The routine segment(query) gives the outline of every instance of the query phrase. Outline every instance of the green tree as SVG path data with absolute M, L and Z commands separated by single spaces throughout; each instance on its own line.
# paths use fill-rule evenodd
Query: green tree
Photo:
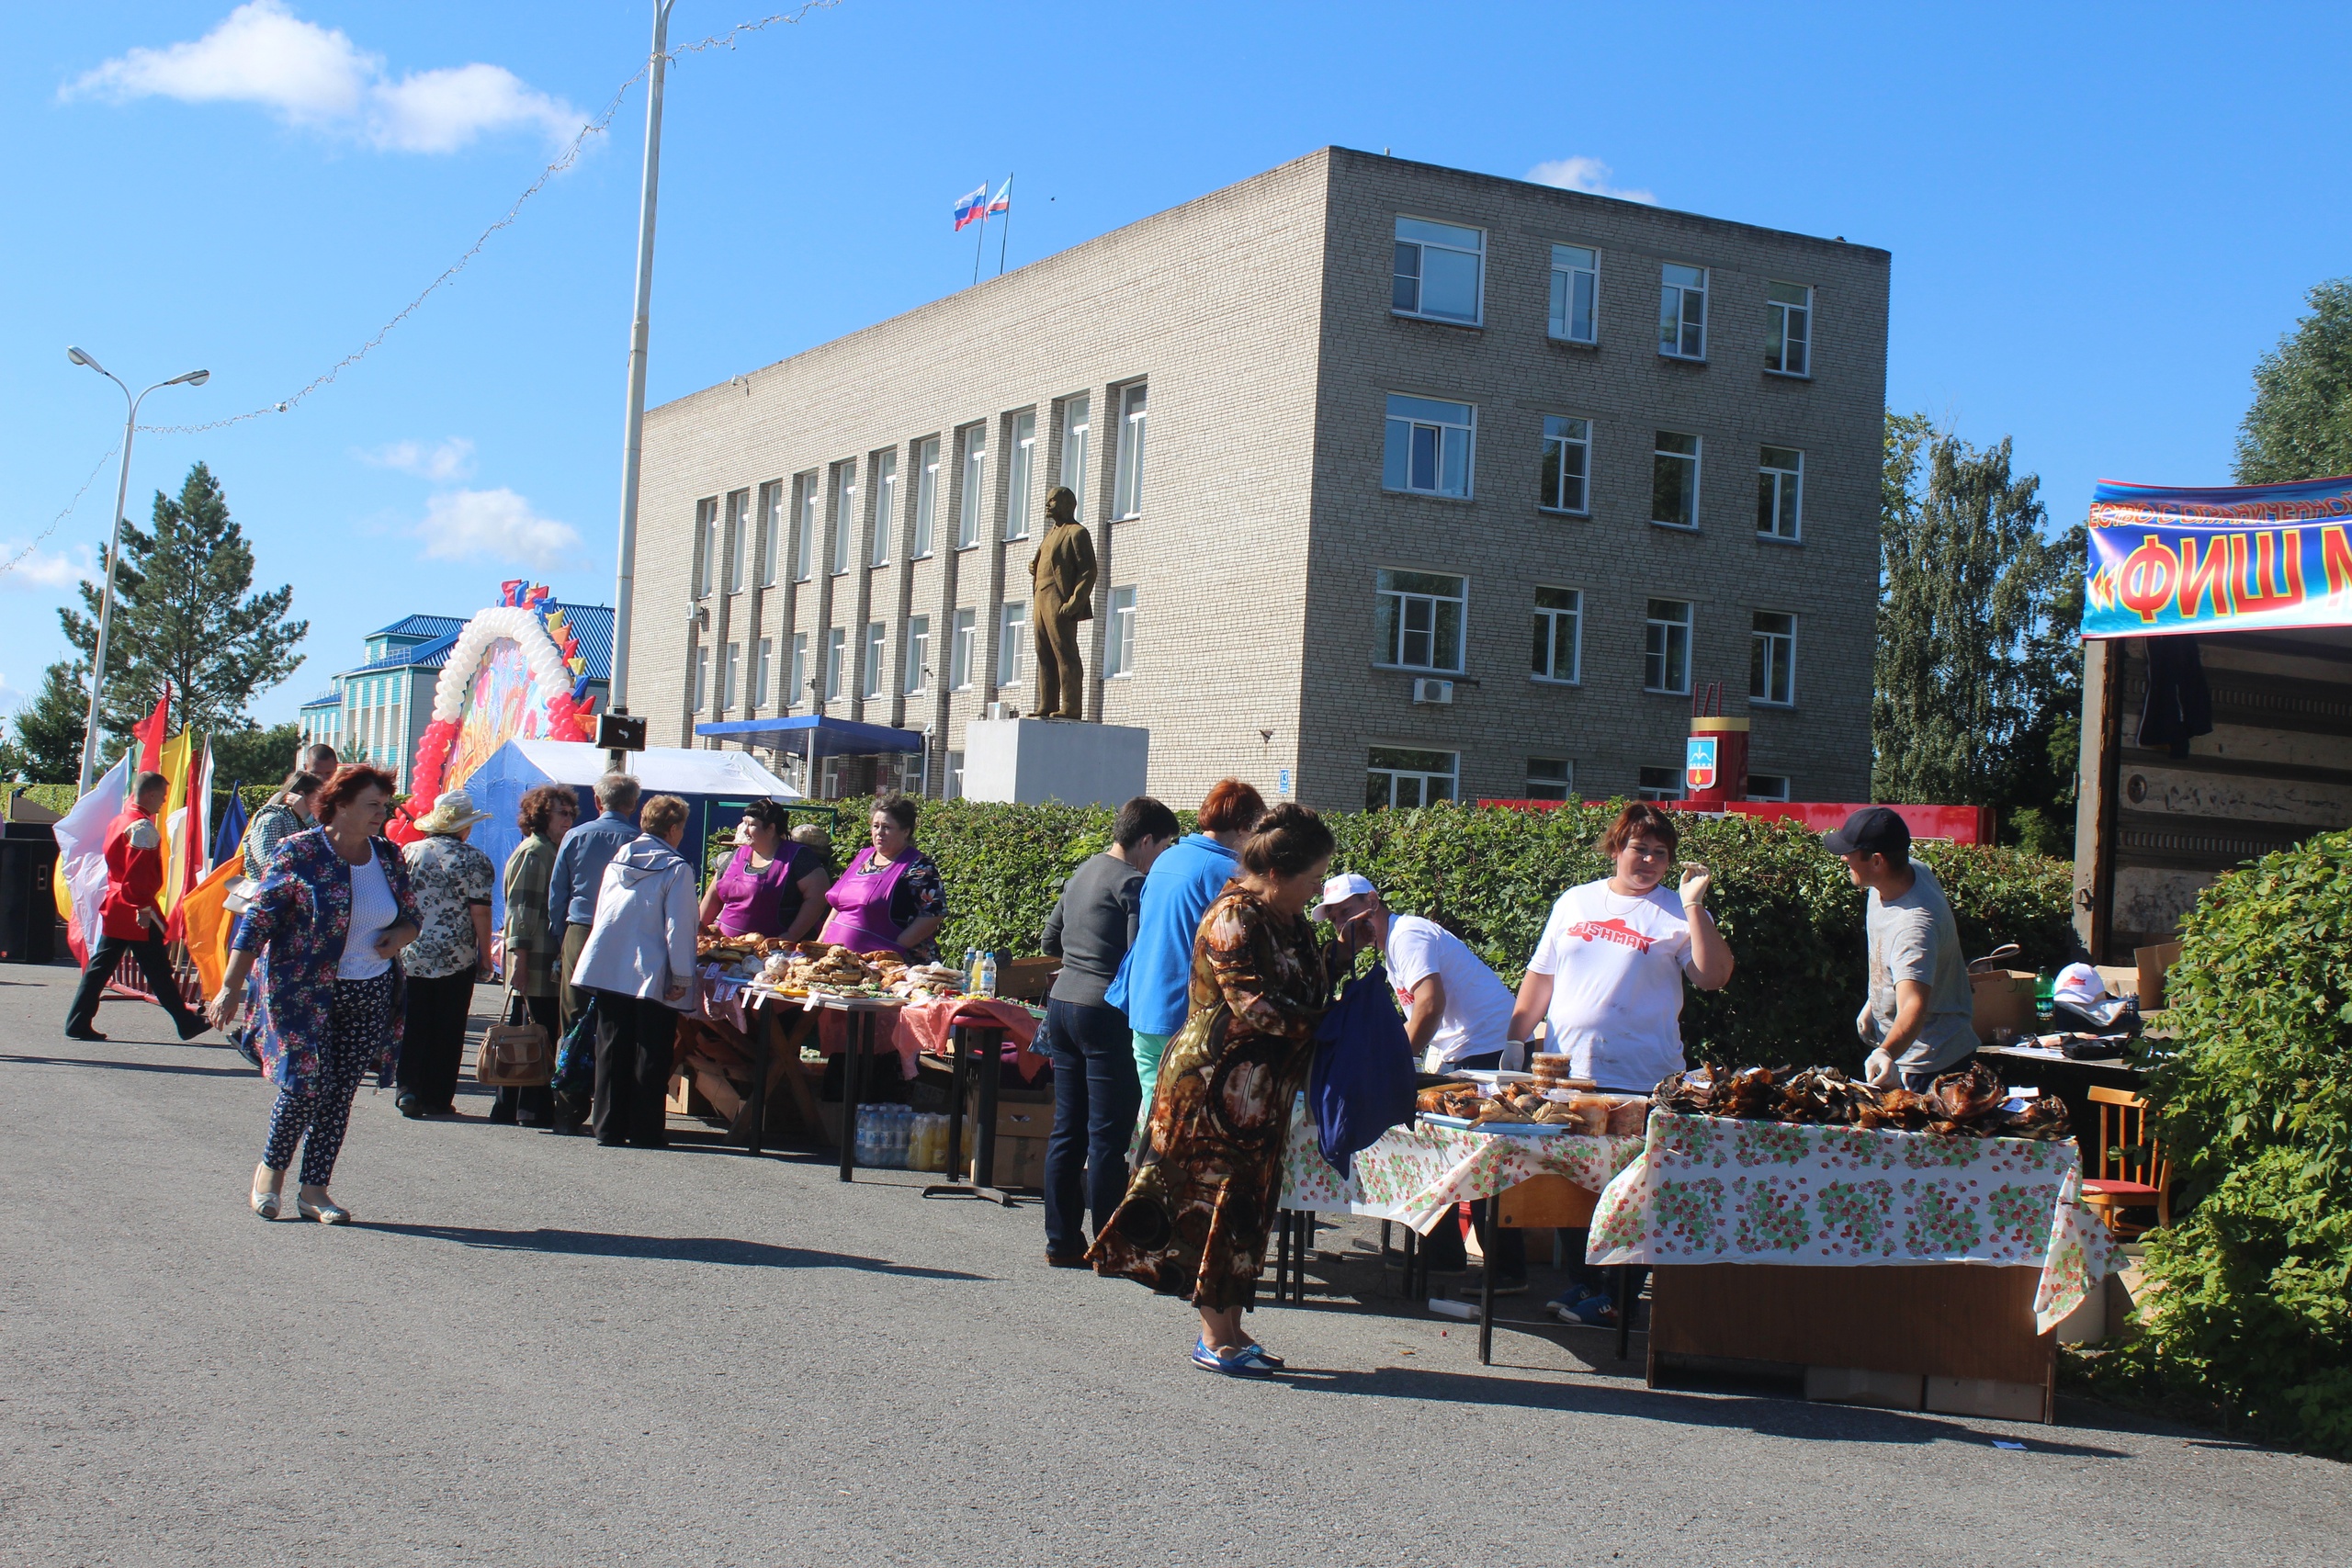
M 2010 440 L 1980 450 L 1932 428 L 1923 414 L 1890 414 L 1883 441 L 1882 575 L 1872 719 L 1876 800 L 1993 806 L 2038 852 L 2070 853 L 2075 728 L 2079 721 L 2082 527 L 2049 538 L 2036 475 L 2013 475 Z
M 86 666 L 60 661 L 47 667 L 40 690 L 15 714 L 15 735 L 7 744 L 12 754 L 8 759 L 28 782 L 72 784 L 78 781 L 87 708 Z
M 289 620 L 290 586 L 253 593 L 254 555 L 209 468 L 199 462 L 191 468 L 176 499 L 156 492 L 149 528 L 125 525 L 108 651 L 109 669 L 100 704 L 101 726 L 117 740 L 151 710 L 167 682 L 171 687 L 173 727 L 228 732 L 247 727 L 245 710 L 254 695 L 284 680 L 300 661 L 292 650 L 307 633 L 307 622 Z M 96 585 L 84 583 L 84 613 L 61 608 L 61 623 L 85 670 L 93 663 L 100 599 Z
M 224 788 L 232 781 L 275 786 L 294 768 L 301 739 L 300 726 L 292 720 L 266 728 L 254 726 L 211 735 L 216 785 Z
M 2237 445 L 2236 477 L 2241 484 L 2267 484 L 2352 473 L 2352 277 L 2321 283 L 2306 295 L 2311 310 L 2255 367 L 2255 400 L 2244 418 Z

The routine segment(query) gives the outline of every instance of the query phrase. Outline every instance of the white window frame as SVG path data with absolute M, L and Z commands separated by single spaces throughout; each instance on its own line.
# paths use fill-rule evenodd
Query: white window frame
M 1121 521 L 1141 515 L 1146 449 L 1146 425 L 1148 383 L 1136 381 L 1117 389 L 1120 420 L 1114 461 L 1113 518 Z
M 1684 772 L 1680 768 L 1645 767 L 1637 770 L 1636 798 L 1646 801 L 1660 802 L 1684 799 L 1687 792 Z M 1668 778 L 1673 781 L 1669 784 L 1663 781 Z
M 1397 747 L 1371 747 L 1367 750 L 1366 809 L 1406 809 L 1428 805 L 1436 800 L 1458 799 L 1461 755 L 1458 751 Z M 1412 786 L 1412 800 L 1399 800 L 1408 779 Z M 1433 765 L 1441 757 L 1444 761 L 1442 768 Z M 1431 785 L 1442 784 L 1442 791 L 1433 791 Z M 1375 799 L 1374 791 L 1380 790 L 1382 798 Z
M 904 693 L 910 695 L 924 693 L 928 688 L 927 666 L 930 654 L 930 618 L 926 614 L 908 617 L 905 635 L 906 666 L 902 685 Z
M 1029 537 L 1030 491 L 1036 457 L 1036 417 L 1035 409 L 1022 412 L 1013 416 L 1011 435 L 1011 466 L 1008 478 L 1008 503 L 1001 535 L 1007 543 Z
M 854 556 L 854 536 L 859 491 L 858 462 L 854 459 L 838 464 L 835 476 L 834 514 L 829 554 L 829 571 L 833 576 L 846 575 L 850 570 Z
M 1382 568 L 1375 572 L 1374 663 L 1376 667 L 1444 674 L 1460 674 L 1464 667 L 1467 619 L 1466 578 L 1454 574 L 1421 571 L 1411 568 Z M 1411 660 L 1412 638 L 1427 638 L 1429 661 Z M 1450 656 L 1439 644 L 1446 637 L 1444 608 L 1453 609 Z M 1455 584 L 1453 593 L 1442 592 L 1432 585 L 1444 582 Z
M 967 426 L 959 434 L 963 482 L 958 513 L 956 549 L 976 547 L 983 534 L 988 446 L 988 432 L 985 421 Z
M 1109 592 L 1105 619 L 1105 640 L 1103 668 L 1105 680 L 1130 678 L 1134 672 L 1136 616 L 1136 589 L 1131 585 L 1114 588 Z
M 1696 362 L 1706 361 L 1706 311 L 1711 278 L 1709 268 L 1668 261 L 1660 265 L 1661 289 L 1658 350 L 1660 356 Z
M 747 488 L 730 493 L 728 499 L 727 589 L 729 593 L 740 592 L 748 585 L 750 561 L 749 555 L 752 525 L 751 491 Z
M 695 596 L 698 599 L 709 597 L 713 592 L 720 552 L 720 500 L 715 497 L 696 502 L 696 551 Z
M 1803 535 L 1803 496 L 1804 454 L 1802 449 L 1774 446 L 1759 446 L 1758 469 L 1758 502 L 1757 531 L 1759 537 L 1782 542 L 1801 542 Z M 1789 461 L 1775 462 L 1776 457 Z
M 1549 336 L 1557 341 L 1589 344 L 1597 344 L 1599 313 L 1598 294 L 1599 248 L 1555 243 L 1551 248 Z M 1584 333 L 1576 332 L 1575 307 L 1580 302 L 1584 308 Z
M 762 535 L 759 550 L 760 569 L 759 583 L 763 588 L 775 586 L 779 574 L 779 557 L 788 525 L 787 486 L 782 481 L 771 481 L 763 487 Z
M 940 440 L 934 435 L 919 443 L 917 459 L 919 473 L 911 555 L 913 558 L 927 558 L 933 553 L 940 475 Z
M 1810 378 L 1810 329 L 1815 308 L 1813 286 L 1775 281 L 1767 281 L 1768 334 L 1765 363 L 1768 373 L 1799 378 Z M 1781 298 L 1784 292 L 1798 298 Z
M 1077 499 L 1077 514 L 1081 521 L 1088 514 L 1089 503 L 1086 487 L 1086 469 L 1091 434 L 1091 395 L 1082 391 L 1065 398 L 1060 403 L 1061 438 L 1058 472 L 1060 485 L 1070 489 Z
M 814 705 L 813 696 L 807 695 L 811 676 L 808 661 L 809 634 L 797 631 L 790 639 L 790 688 L 781 706 L 787 710 L 807 699 Z
M 775 644 L 775 639 L 771 637 L 757 639 L 753 671 L 751 707 L 754 712 L 767 705 L 770 698 Z
M 965 751 L 950 750 L 946 752 L 943 774 L 943 798 L 950 801 L 962 798 L 965 771 Z
M 1793 613 L 1758 610 L 1751 614 L 1750 706 L 1793 707 L 1796 704 L 1797 617 Z
M 860 698 L 865 701 L 876 700 L 883 694 L 886 683 L 884 677 L 887 654 L 887 624 L 871 620 L 865 626 L 861 648 Z
M 888 449 L 875 455 L 875 506 L 872 539 L 868 563 L 870 569 L 888 566 L 891 557 L 891 531 L 898 481 L 896 449 Z
M 822 477 L 821 470 L 811 470 L 796 477 L 797 522 L 793 543 L 793 581 L 807 581 L 814 576 L 820 507 L 820 491 Z
M 1703 437 L 1696 434 L 1658 430 L 1654 434 L 1651 520 L 1652 525 L 1693 532 L 1700 526 L 1703 446 Z M 1687 463 L 1688 519 L 1679 521 L 1659 517 L 1660 482 L 1665 464 Z M 1689 440 L 1691 449 L 1687 453 L 1672 450 L 1665 444 L 1669 440 Z
M 1523 799 L 1566 802 L 1575 799 L 1575 769 L 1573 758 L 1526 758 L 1526 772 Z M 1555 788 L 1561 792 L 1555 795 L 1537 792 Z
M 1747 786 L 1745 799 L 1753 802 L 1787 802 L 1792 799 L 1792 781 L 1789 775 L 1749 773 L 1747 777 Z M 1757 787 L 1759 781 L 1767 781 L 1778 788 L 1760 790 Z
M 1590 514 L 1592 423 L 1583 416 L 1544 416 L 1544 447 L 1539 471 L 1539 510 L 1564 514 L 1583 516 Z M 1566 494 L 1571 457 L 1575 468 L 1573 498 Z
M 1487 236 L 1484 229 L 1400 214 L 1395 220 L 1392 255 L 1392 313 L 1403 317 L 1475 327 L 1483 325 L 1485 243 Z M 1442 256 L 1469 256 L 1474 276 L 1472 309 L 1467 315 L 1428 310 L 1426 298 L 1430 252 Z
M 825 667 L 822 678 L 824 702 L 829 703 L 841 699 L 844 683 L 846 653 L 846 628 L 837 626 L 827 629 L 824 652 Z
M 738 677 L 741 656 L 741 645 L 740 641 L 729 641 L 725 645 L 720 681 L 718 713 L 723 716 L 734 710 L 738 691 Z
M 952 690 L 968 690 L 972 687 L 974 671 L 978 662 L 978 632 L 976 609 L 967 607 L 955 610 L 951 634 L 953 639 L 950 650 L 950 678 Z
M 696 649 L 694 671 L 691 711 L 699 714 L 705 711 L 708 694 L 708 682 L 710 658 L 710 649 L 706 647 Z
M 1541 682 L 1571 685 L 1580 684 L 1581 664 L 1582 596 L 1580 589 L 1540 583 L 1534 589 L 1531 678 Z M 1563 622 L 1566 626 L 1566 672 L 1560 671 Z M 1566 595 L 1567 604 L 1545 604 L 1544 595 Z
M 1385 399 L 1382 485 L 1385 491 L 1463 500 L 1474 499 L 1477 412 L 1476 404 L 1393 391 Z M 1423 433 L 1429 435 L 1433 464 L 1430 487 L 1413 483 Z M 1460 488 L 1448 489 L 1449 458 L 1459 453 Z M 1461 411 L 1458 420 L 1451 411 Z
M 1001 688 L 1022 685 L 1024 671 L 1024 645 L 1028 637 L 1029 605 L 1018 601 L 1007 601 L 1001 606 L 999 619 L 999 639 L 996 684 Z
M 1644 691 L 1654 694 L 1687 696 L 1691 689 L 1692 644 L 1695 637 L 1695 605 L 1692 602 L 1649 598 L 1645 610 L 1644 654 Z M 1679 606 L 1679 619 L 1671 612 Z

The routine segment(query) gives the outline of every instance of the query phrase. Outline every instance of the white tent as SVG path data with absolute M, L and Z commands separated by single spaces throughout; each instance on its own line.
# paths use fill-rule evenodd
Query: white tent
M 637 778 L 647 794 L 706 795 L 739 797 L 763 796 L 785 800 L 799 800 L 800 795 L 746 751 L 651 748 L 629 755 L 628 772 Z M 515 738 L 506 744 L 548 782 L 590 787 L 609 770 L 609 752 L 591 743 Z

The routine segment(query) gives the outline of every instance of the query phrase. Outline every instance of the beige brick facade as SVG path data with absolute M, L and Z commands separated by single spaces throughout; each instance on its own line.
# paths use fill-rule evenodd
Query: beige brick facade
M 1643 691 L 1645 604 L 1656 597 L 1691 604 L 1694 678 L 1724 682 L 1726 712 L 1753 715 L 1752 769 L 1788 777 L 1798 799 L 1865 798 L 1888 273 L 1885 252 L 1329 148 L 918 310 L 649 412 L 630 686 L 657 743 L 692 743 L 695 723 L 810 711 L 811 692 L 790 690 L 793 638 L 806 637 L 806 678 L 824 682 L 829 636 L 842 642 L 841 692 L 826 714 L 930 731 L 929 791 L 941 794 L 966 722 L 996 700 L 1024 712 L 1034 701 L 1035 655 L 1023 632 L 1013 681 L 999 684 L 1004 604 L 1021 605 L 1045 493 L 1062 476 L 1071 400 L 1085 399 L 1087 450 L 1080 505 L 1103 568 L 1088 648 L 1089 713 L 1151 729 L 1151 790 L 1183 806 L 1228 772 L 1324 807 L 1362 805 L 1373 747 L 1455 754 L 1462 797 L 1523 795 L 1531 756 L 1571 761 L 1579 795 L 1631 793 L 1643 767 L 1678 768 L 1690 699 Z M 1467 607 L 1452 705 L 1414 705 L 1411 671 L 1383 667 L 1375 643 L 1375 575 L 1385 567 L 1463 578 Z M 1483 231 L 1483 311 L 1476 326 L 1407 318 L 1390 308 L 1399 214 Z M 1386 396 L 1395 392 L 1476 406 L 1471 497 L 1406 495 L 1382 488 Z M 1545 415 L 1590 421 L 1589 513 L 1567 516 L 1535 504 Z M 1532 611 L 1538 584 L 1582 592 L 1582 679 L 1572 686 L 1531 678 Z M 1553 243 L 1599 252 L 1598 343 L 1571 345 L 1546 335 Z M 1708 268 L 1706 360 L 1685 364 L 1657 353 L 1661 262 Z M 1698 528 L 1651 525 L 1652 446 L 1661 429 L 1701 438 Z M 1795 703 L 1749 706 L 1751 616 L 1760 610 L 1796 617 Z M 1802 542 L 1758 537 L 1758 453 L 1765 444 L 1804 451 Z M 1765 372 L 1768 281 L 1813 288 L 1810 377 Z M 1113 520 L 1124 391 L 1147 388 L 1140 507 Z M 1134 668 L 1106 681 L 1102 655 L 1114 589 L 1134 591 Z M 938 444 L 929 554 L 913 550 L 926 443 Z M 1014 509 L 1014 444 L 1024 413 L 1035 420 L 1024 504 Z M 796 572 L 804 491 L 815 486 L 814 558 Z M 957 614 L 972 617 L 976 656 L 955 689 Z M 876 696 L 865 696 L 867 626 L 882 627 Z M 706 519 L 716 513 L 718 559 L 707 585 L 699 570 Z M 849 498 L 847 570 L 831 570 L 843 495 Z M 913 620 L 923 621 L 926 678 L 909 671 Z M 958 545 L 974 475 L 978 539 Z M 772 648 L 765 693 L 754 691 L 761 639 Z M 876 549 L 876 504 L 888 496 L 888 538 Z

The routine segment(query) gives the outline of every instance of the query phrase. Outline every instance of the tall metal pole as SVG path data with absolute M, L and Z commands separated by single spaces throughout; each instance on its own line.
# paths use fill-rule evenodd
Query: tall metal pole
M 628 365 L 609 711 L 624 715 L 628 711 L 628 662 L 633 615 L 634 558 L 637 539 L 650 292 L 654 248 L 662 118 L 666 65 L 666 30 L 673 0 L 655 0 L 650 77 L 633 321 Z

